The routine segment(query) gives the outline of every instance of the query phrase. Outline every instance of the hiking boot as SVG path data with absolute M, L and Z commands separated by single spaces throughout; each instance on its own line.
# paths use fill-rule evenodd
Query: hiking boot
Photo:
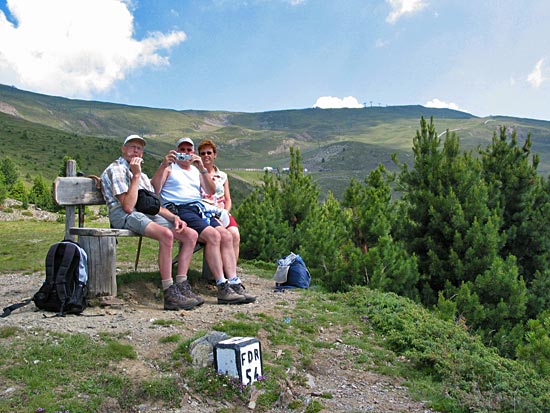
M 216 286 L 218 290 L 217 295 L 218 304 L 243 304 L 246 300 L 244 296 L 238 294 L 231 288 L 229 283 L 227 282 Z
M 198 304 L 196 300 L 183 296 L 180 292 L 176 284 L 172 284 L 171 286 L 164 291 L 164 310 L 191 310 L 197 306 Z
M 245 302 L 243 303 L 251 303 L 255 301 L 256 301 L 256 297 L 248 294 L 246 293 L 244 285 L 242 283 L 238 283 L 236 284 L 230 284 L 231 289 L 241 296 L 245 297 Z
M 198 295 L 193 292 L 189 283 L 188 280 L 184 281 L 176 284 L 180 293 L 185 297 L 188 298 L 193 299 L 197 302 L 197 306 L 199 306 L 203 304 L 204 303 L 204 299 Z

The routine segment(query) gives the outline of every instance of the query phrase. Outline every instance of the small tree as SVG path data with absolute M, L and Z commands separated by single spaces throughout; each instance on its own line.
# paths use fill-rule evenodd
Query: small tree
M 241 236 L 241 242 L 240 253 L 243 258 L 270 261 L 278 258 L 289 251 L 290 228 L 283 218 L 280 205 L 280 197 L 278 186 L 271 175 L 266 172 L 264 176 L 264 182 L 263 187 L 253 191 L 233 212 L 240 226 Z
M 516 352 L 519 359 L 525 361 L 534 368 L 543 376 L 548 376 L 550 373 L 550 313 L 547 311 L 540 314 L 538 319 L 534 320 L 529 320 L 527 324 L 527 331 L 525 335 L 525 341 L 519 345 Z
M 241 224 L 241 255 L 245 257 L 273 260 L 299 248 L 299 243 L 295 236 L 295 232 L 308 216 L 310 212 L 318 203 L 319 191 L 309 176 L 305 175 L 301 161 L 300 152 L 292 147 L 290 151 L 291 159 L 289 174 L 277 176 L 268 172 L 264 173 L 263 186 L 252 193 L 237 207 L 234 213 Z
M 19 178 L 19 173 L 15 163 L 9 158 L 4 158 L 0 163 L 0 170 L 2 173 L 4 181 L 8 191 L 9 192 L 14 185 L 15 185 Z
M 31 189 L 29 196 L 29 201 L 34 204 L 39 208 L 50 211 L 56 211 L 57 209 L 54 201 L 51 187 L 42 176 L 43 175 L 39 175 L 33 179 L 33 186 Z
M 7 186 L 5 182 L 5 178 L 3 173 L 0 169 L 0 203 L 3 203 L 7 197 L 8 193 L 8 191 Z
M 27 190 L 22 180 L 18 179 L 11 188 L 8 195 L 13 198 L 21 202 L 23 207 L 23 208 L 27 208 L 29 203 L 29 195 Z
M 403 228 L 397 231 L 410 253 L 417 257 L 421 276 L 419 286 L 424 304 L 433 305 L 437 303 L 439 291 L 446 291 L 447 296 L 452 296 L 463 282 L 471 281 L 491 267 L 502 243 L 498 230 L 500 223 L 497 215 L 488 208 L 488 191 L 481 174 L 481 163 L 469 153 L 462 153 L 458 137 L 448 132 L 442 147 L 432 119 L 429 125 L 422 117 L 421 128 L 413 141 L 414 163 L 411 171 L 406 164 L 402 165 L 399 183 L 403 193 L 403 199 L 407 206 L 406 217 L 402 222 Z
M 80 166 L 80 162 L 81 158 L 79 154 L 75 157 L 72 157 L 67 155 L 65 156 L 64 156 L 58 172 L 58 176 L 62 177 L 66 177 L 66 173 L 67 161 L 71 160 L 75 160 L 76 164 L 76 168 L 77 174 L 81 173 Z
M 510 134 L 505 126 L 501 126 L 498 133 L 494 132 L 491 145 L 485 150 L 480 151 L 483 169 L 483 176 L 488 185 L 489 193 L 488 204 L 490 208 L 498 214 L 501 219 L 501 225 L 499 229 L 504 236 L 504 243 L 500 251 L 500 256 L 504 258 L 511 254 L 516 257 L 520 273 L 529 285 L 537 271 L 543 271 L 550 266 L 550 229 L 547 223 L 548 216 L 550 212 L 550 194 L 547 181 L 539 177 L 537 171 L 539 160 L 538 155 L 531 155 L 531 138 L 529 134 L 523 145 L 519 147 L 515 128 Z
M 399 209 L 397 204 L 393 202 L 392 197 L 391 185 L 394 177 L 388 174 L 384 166 L 380 165 L 377 169 L 373 170 L 362 184 L 352 180 L 345 191 L 342 204 L 352 212 L 352 223 L 349 227 L 352 242 L 364 255 L 361 260 L 363 266 L 361 270 L 365 275 L 365 285 L 385 291 L 391 291 L 418 300 L 417 284 L 419 277 L 416 258 L 408 254 L 401 241 L 395 241 L 391 233 L 398 216 Z
M 288 174 L 282 175 L 278 178 L 280 190 L 280 205 L 283 217 L 290 227 L 292 236 L 290 246 L 290 250 L 297 250 L 299 246 L 298 241 L 293 237 L 295 229 L 305 221 L 310 213 L 318 203 L 320 192 L 317 185 L 312 181 L 311 176 L 305 174 L 301 158 L 300 150 L 290 147 L 290 166 Z
M 326 201 L 321 205 L 315 206 L 303 223 L 296 231 L 300 247 L 298 251 L 308 266 L 313 278 L 317 280 L 330 291 L 345 291 L 354 285 L 365 285 L 366 281 L 364 277 L 365 272 L 361 252 L 358 248 L 354 246 L 350 237 L 351 211 L 342 209 L 339 203 L 330 192 Z

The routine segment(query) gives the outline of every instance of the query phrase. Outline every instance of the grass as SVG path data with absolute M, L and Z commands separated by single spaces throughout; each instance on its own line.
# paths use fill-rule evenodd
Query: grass
M 355 288 L 344 294 L 328 294 L 316 289 L 302 291 L 295 308 L 291 309 L 283 294 L 273 311 L 260 313 L 240 313 L 220 319 L 214 328 L 234 336 L 262 336 L 270 349 L 263 352 L 263 379 L 252 386 L 243 387 L 233 379 L 216 374 L 212 368 L 194 369 L 189 353 L 190 344 L 206 332 L 195 332 L 192 338 L 182 332 L 168 335 L 151 345 L 170 355 L 166 362 L 144 358 L 141 362 L 157 366 L 157 372 L 147 378 L 133 376 L 122 366 L 138 361 L 135 349 L 123 334 L 104 332 L 98 335 L 56 333 L 0 325 L 0 413 L 45 411 L 94 412 L 110 411 L 109 405 L 117 405 L 124 411 L 131 411 L 144 404 L 173 408 L 182 408 L 182 394 L 190 393 L 212 402 L 230 401 L 231 407 L 221 411 L 243 411 L 252 392 L 259 391 L 256 412 L 270 411 L 289 380 L 297 392 L 307 381 L 307 375 L 315 366 L 315 359 L 324 351 L 348 347 L 345 358 L 355 369 L 401 378 L 412 396 L 427 401 L 429 406 L 443 412 L 549 411 L 550 405 L 550 385 L 545 378 L 517 362 L 500 357 L 460 325 L 438 319 L 434 314 L 409 300 L 365 288 Z M 2 260 L 11 255 L 9 271 L 29 273 L 42 270 L 42 261 L 50 242 L 58 240 L 64 226 L 58 223 L 21 221 L 16 223 L 2 223 L 4 236 Z M 329 391 L 306 406 L 304 399 L 294 399 L 291 404 L 299 411 L 318 412 L 324 408 L 324 401 L 334 397 Z M 139 280 L 158 280 L 156 271 L 121 272 L 118 282 L 131 284 Z M 246 271 L 268 277 L 272 276 L 275 267 L 268 263 L 242 262 Z M 119 258 L 126 257 L 131 265 L 136 246 L 120 244 Z M 178 322 L 158 319 L 152 327 L 179 326 Z M 155 247 L 144 245 L 144 260 L 153 259 Z M 29 233 L 43 241 L 20 247 Z M 321 332 L 330 332 L 337 340 L 320 339 Z M 35 257 L 25 252 L 25 259 L 18 256 L 32 246 Z
M 467 338 L 459 327 L 438 322 L 424 310 L 395 296 L 358 288 L 347 295 L 329 295 L 311 291 L 304 294 L 303 301 L 288 319 L 277 319 L 264 314 L 253 316 L 240 315 L 237 319 L 220 322 L 215 329 L 238 335 L 256 335 L 263 328 L 271 347 L 285 349 L 280 358 L 275 358 L 272 351 L 264 353 L 264 379 L 254 385 L 263 392 L 258 399 L 257 411 L 268 411 L 284 387 L 285 379 L 293 382 L 295 387 L 305 385 L 305 374 L 310 368 L 313 355 L 327 346 L 334 347 L 336 342 L 318 346 L 318 329 L 341 328 L 340 343 L 361 350 L 347 355 L 353 364 L 381 374 L 405 377 L 412 392 L 442 411 L 461 411 L 472 402 L 468 393 L 473 385 L 482 391 L 484 398 L 477 400 L 478 411 L 496 411 L 497 406 L 491 404 L 497 395 L 493 387 L 498 382 L 501 389 L 497 397 L 509 397 L 504 390 L 513 383 L 506 373 L 512 366 L 482 347 L 460 351 L 460 357 L 453 358 L 453 366 L 443 362 L 446 351 L 437 352 L 436 348 L 447 348 L 458 340 L 475 343 L 475 338 Z M 132 406 L 155 401 L 166 406 L 178 407 L 182 392 L 190 388 L 202 398 L 230 401 L 235 406 L 245 406 L 251 387 L 244 388 L 232 379 L 215 373 L 212 369 L 194 369 L 186 357 L 177 357 L 178 363 L 165 365 L 163 374 L 153 379 L 135 379 L 115 367 L 122 360 L 136 358 L 131 345 L 105 334 L 93 339 L 87 335 L 37 334 L 27 331 L 0 328 L 0 374 L 5 386 L 14 390 L 0 401 L 0 412 L 9 412 L 17 406 L 27 406 L 29 413 L 41 408 L 51 411 L 61 405 L 71 411 L 101 411 L 102 401 L 113 397 L 120 406 Z M 420 339 L 405 328 L 400 333 L 391 326 L 408 318 L 415 318 L 415 325 L 428 329 L 431 324 L 434 329 L 443 328 L 440 340 L 433 338 L 430 354 L 413 343 Z M 190 341 L 178 335 L 170 335 L 156 344 L 160 347 L 178 345 L 173 354 L 186 354 Z M 517 406 L 523 411 L 537 411 L 537 404 L 518 397 Z M 534 376 L 527 373 L 524 384 L 541 386 Z M 469 379 L 463 374 L 455 376 L 461 368 L 476 373 Z M 525 396 L 528 389 L 516 387 L 517 394 Z M 296 373 L 288 377 L 287 372 L 291 367 Z M 316 401 L 317 408 L 322 408 L 322 399 Z M 494 367 L 502 371 L 492 377 Z M 331 398 L 333 394 L 325 393 L 322 398 Z M 404 308 L 395 312 L 396 305 Z M 373 321 L 364 322 L 364 316 Z M 484 361 L 480 366 L 480 355 Z
M 97 342 L 88 336 L 81 334 L 65 334 L 51 333 L 34 335 L 17 330 L 10 335 L 3 334 L 2 343 L 0 350 L 0 365 L 4 386 L 14 389 L 10 396 L 0 400 L 0 412 L 21 411 L 34 412 L 41 408 L 47 411 L 53 411 L 61 406 L 65 409 L 73 412 L 84 411 L 93 411 L 99 407 L 104 397 L 111 397 L 123 386 L 130 386 L 129 380 L 117 376 L 110 371 L 109 366 L 125 358 L 135 358 L 135 354 L 129 346 L 111 339 Z M 118 386 L 111 385 L 118 382 Z
M 62 240 L 65 228 L 64 223 L 54 222 L 34 221 L 0 221 L 0 232 L 2 233 L 3 243 L 0 253 L 0 268 L 5 272 L 18 272 L 28 274 L 44 271 L 44 261 L 48 250 L 51 245 Z M 130 237 L 122 237 L 117 239 L 117 269 L 119 273 L 128 273 L 133 271 L 138 247 L 138 238 Z M 151 239 L 143 238 L 138 267 L 141 270 L 156 270 L 157 264 L 158 243 Z M 202 252 L 194 254 L 191 267 L 197 271 L 202 267 Z M 86 225 L 93 227 L 105 227 L 106 224 L 89 221 Z M 141 273 L 136 273 L 134 277 L 139 277 Z

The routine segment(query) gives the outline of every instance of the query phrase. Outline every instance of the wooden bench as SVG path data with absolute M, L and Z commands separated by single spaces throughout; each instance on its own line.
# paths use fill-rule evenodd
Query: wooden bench
M 140 235 L 129 230 L 123 229 L 84 227 L 85 215 L 85 206 L 90 205 L 106 205 L 98 180 L 91 177 L 76 177 L 76 162 L 69 160 L 67 164 L 67 177 L 59 177 L 54 181 L 53 192 L 55 202 L 59 205 L 65 207 L 65 230 L 64 239 L 74 240 L 77 235 L 79 245 L 85 250 L 88 256 L 88 277 L 89 297 L 110 296 L 116 297 L 117 293 L 116 276 L 116 254 L 118 237 L 139 237 L 137 252 L 134 267 L 137 271 L 142 239 Z M 203 277 L 208 280 L 211 276 L 208 267 L 203 258 Z M 195 252 L 201 249 L 201 245 L 197 244 Z M 78 226 L 75 222 L 78 209 Z M 175 256 L 174 263 L 178 262 Z

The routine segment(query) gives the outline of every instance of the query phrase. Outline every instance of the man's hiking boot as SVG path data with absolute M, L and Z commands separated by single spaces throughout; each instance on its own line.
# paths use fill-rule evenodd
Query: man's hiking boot
M 164 291 L 164 309 L 167 310 L 191 310 L 197 306 L 198 302 L 194 299 L 189 298 L 182 295 L 179 290 L 176 284 L 172 284 L 171 286 Z
M 246 293 L 244 285 L 242 283 L 232 284 L 230 282 L 230 286 L 233 291 L 242 296 L 246 298 L 244 303 L 251 303 L 256 301 L 256 297 L 248 294 Z
M 197 307 L 203 304 L 204 303 L 204 299 L 198 295 L 193 292 L 189 283 L 187 279 L 184 281 L 176 284 L 180 293 L 185 297 L 190 299 L 194 299 L 197 303 Z
M 244 304 L 246 300 L 244 296 L 237 294 L 230 286 L 229 282 L 225 281 L 227 282 L 216 286 L 218 290 L 217 295 L 218 304 Z

